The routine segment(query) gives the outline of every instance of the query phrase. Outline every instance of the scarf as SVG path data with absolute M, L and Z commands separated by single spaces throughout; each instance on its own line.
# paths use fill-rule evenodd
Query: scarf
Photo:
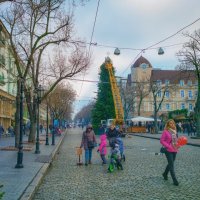
M 176 130 L 169 128 L 169 132 L 171 133 L 172 137 L 172 145 L 175 147 L 177 143 L 177 138 L 178 140 L 177 135 L 177 134 Z

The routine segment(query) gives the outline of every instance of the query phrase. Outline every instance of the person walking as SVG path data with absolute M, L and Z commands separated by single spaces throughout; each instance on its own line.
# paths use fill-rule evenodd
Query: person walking
M 178 182 L 176 177 L 174 168 L 174 164 L 178 150 L 179 146 L 177 144 L 177 140 L 178 138 L 176 129 L 176 125 L 174 121 L 175 120 L 169 119 L 166 124 L 163 132 L 160 139 L 160 142 L 166 150 L 165 153 L 168 163 L 165 170 L 163 174 L 164 180 L 168 180 L 168 173 L 170 172 L 174 185 L 177 186 L 179 185 L 179 182 Z
M 81 148 L 84 147 L 85 153 L 85 165 L 91 164 L 92 155 L 92 151 L 94 147 L 95 147 L 97 143 L 96 144 L 96 139 L 95 134 L 93 130 L 92 125 L 88 125 L 86 128 L 86 131 L 83 132 L 82 137 L 81 146 L 80 146 Z
M 0 139 L 3 134 L 4 132 L 4 129 L 2 125 L 0 123 Z
M 112 146 L 112 144 L 120 134 L 118 130 L 117 132 L 117 129 L 116 129 L 114 124 L 111 124 L 109 129 L 108 129 L 106 134 L 107 136 L 107 138 L 109 142 L 109 146 Z
M 98 150 L 96 151 L 101 153 L 100 154 L 102 160 L 102 164 L 106 164 L 107 162 L 105 157 L 107 153 L 107 144 L 106 137 L 107 137 L 105 133 L 103 134 L 101 134 L 100 137 L 100 142 L 101 140 Z

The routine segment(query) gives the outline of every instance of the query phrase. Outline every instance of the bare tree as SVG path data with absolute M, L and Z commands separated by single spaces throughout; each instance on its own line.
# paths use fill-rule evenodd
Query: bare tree
M 122 86 L 120 89 L 122 97 L 122 101 L 124 110 L 124 117 L 125 121 L 129 116 L 131 112 L 132 114 L 135 110 L 135 102 L 136 96 L 135 89 L 132 87 L 127 85 L 127 86 L 123 88 Z
M 137 98 L 138 105 L 138 109 L 137 112 L 138 116 L 140 116 L 141 110 L 141 106 L 144 99 L 144 98 L 148 96 L 150 92 L 149 90 L 148 83 L 149 85 L 149 81 L 147 80 L 144 82 L 139 82 L 135 83 L 135 94 Z
M 66 9 L 63 9 L 63 7 L 65 0 L 57 0 L 53 1 L 49 0 L 42 1 L 30 0 L 23 1 L 18 0 L 16 4 L 12 4 L 12 6 L 1 15 L 1 17 L 9 28 L 10 34 L 10 48 L 14 56 L 19 78 L 25 83 L 25 95 L 31 123 L 31 132 L 29 135 L 29 142 L 35 141 L 36 113 L 36 98 L 34 98 L 34 91 L 37 91 L 42 74 L 41 71 L 42 62 L 46 58 L 46 54 L 52 53 L 52 47 L 63 44 L 65 48 L 70 49 L 67 53 L 65 61 L 53 62 L 57 64 L 53 68 L 58 69 L 53 84 L 44 96 L 44 98 L 51 92 L 60 81 L 67 78 L 75 75 L 86 69 L 89 63 L 89 57 L 85 50 L 82 43 L 74 42 L 72 37 L 73 29 L 73 13 L 71 12 L 66 13 Z M 67 66 L 67 71 L 62 69 Z
M 87 105 L 82 108 L 75 116 L 74 120 L 77 121 L 84 123 L 83 122 L 85 123 L 83 124 L 87 124 L 91 122 L 91 114 L 92 110 L 94 107 L 95 102 L 93 101 L 91 102 Z
M 170 92 L 169 93 L 171 96 L 176 89 L 176 86 L 173 84 L 167 85 L 169 84 L 162 85 L 162 83 L 160 82 L 155 81 L 151 80 L 150 85 L 150 91 L 152 95 L 153 99 L 153 109 L 154 123 L 155 133 L 158 133 L 158 120 L 157 122 L 158 116 L 158 112 L 159 112 L 163 102 L 166 96 L 166 92 Z
M 198 81 L 198 87 L 197 91 L 198 91 L 196 102 L 194 110 L 195 114 L 196 117 L 195 117 L 197 132 L 197 137 L 200 137 L 200 29 L 193 32 L 195 33 L 192 34 L 188 34 L 190 33 L 183 34 L 190 40 L 184 44 L 182 50 L 180 50 L 177 54 L 178 57 L 181 64 L 179 67 L 179 69 L 184 70 L 190 70 L 195 71 L 196 78 Z
M 69 84 L 67 85 L 60 84 L 56 86 L 56 87 L 50 94 L 47 98 L 48 103 L 50 110 L 50 112 L 54 115 L 54 119 L 58 119 L 59 121 L 63 119 L 67 120 L 67 119 L 71 118 L 72 110 L 72 106 L 76 96 L 75 92 Z

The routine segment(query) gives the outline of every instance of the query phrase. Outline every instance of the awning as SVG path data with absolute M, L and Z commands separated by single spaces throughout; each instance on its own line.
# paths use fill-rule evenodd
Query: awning
M 134 122 L 147 122 L 154 121 L 154 118 L 146 117 L 139 116 L 137 117 L 131 118 L 131 121 Z M 159 119 L 157 119 L 157 121 L 162 121 Z

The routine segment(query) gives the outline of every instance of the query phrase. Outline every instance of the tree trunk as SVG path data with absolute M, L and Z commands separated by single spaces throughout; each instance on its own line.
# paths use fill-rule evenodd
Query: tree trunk
M 34 101 L 32 105 L 33 105 L 32 108 L 33 109 L 28 109 L 29 111 L 30 121 L 30 132 L 28 140 L 28 142 L 35 142 L 36 129 L 37 123 L 36 123 L 37 121 L 36 116 L 37 118 L 36 113 L 36 103 L 35 101 L 37 100 L 32 100 Z M 30 111 L 31 111 L 33 112 L 30 113 Z
M 31 124 L 30 125 L 30 132 L 28 140 L 28 142 L 30 142 L 34 143 L 35 142 L 36 128 L 37 125 L 35 120 L 34 119 L 30 119 Z
M 140 113 L 142 101 L 143 99 L 140 98 L 139 104 L 138 107 L 138 116 L 140 116 Z
M 195 108 L 195 117 L 196 121 L 195 119 L 196 123 L 196 136 L 199 137 L 200 137 L 200 103 L 199 94 L 198 96 Z
M 157 116 L 157 112 L 155 110 L 154 115 L 154 124 L 155 130 L 155 134 L 158 134 L 158 129 Z
M 154 96 L 154 133 L 157 134 L 158 134 L 158 130 L 157 117 L 157 100 L 155 94 Z
M 14 129 L 15 135 L 15 147 L 17 147 L 18 149 L 19 142 L 20 126 L 20 83 L 21 82 L 17 81 L 17 92 L 16 101 L 16 105 L 15 120 L 15 125 Z

